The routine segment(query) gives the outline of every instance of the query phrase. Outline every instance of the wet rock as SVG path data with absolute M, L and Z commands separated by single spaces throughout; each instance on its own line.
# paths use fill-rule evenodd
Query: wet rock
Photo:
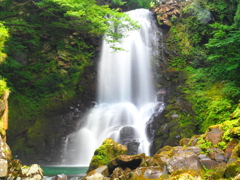
M 208 132 L 206 136 L 206 140 L 207 140 L 211 141 L 213 145 L 217 145 L 221 140 L 221 137 L 223 133 L 222 129 L 219 125 L 219 127 L 215 126 L 211 126 L 213 127 L 210 127 Z
M 224 154 L 227 159 L 229 159 L 232 153 L 232 150 L 236 147 L 239 142 L 237 139 L 232 139 L 227 145 L 225 151 L 225 153 Z
M 169 172 L 171 173 L 175 171 L 183 169 L 187 169 L 194 170 L 198 172 L 203 169 L 203 168 L 200 162 L 198 157 L 195 153 L 191 152 L 183 152 L 177 155 L 174 155 L 167 163 L 167 167 Z
M 219 149 L 220 148 L 211 147 L 207 149 L 209 157 L 214 160 L 218 162 L 222 162 L 225 161 L 226 163 L 227 159 L 224 155 L 224 154 L 223 150 Z
M 67 176 L 64 174 L 59 174 L 61 175 L 57 175 L 52 179 L 55 180 L 67 180 Z
M 140 144 L 139 142 L 129 142 L 127 145 L 128 152 L 126 153 L 129 155 L 134 155 L 138 153 L 138 149 Z
M 201 158 L 200 161 L 202 165 L 203 165 L 208 169 L 215 169 L 218 165 L 218 163 L 214 160 L 210 159 L 212 158 L 207 157 L 205 158 Z
M 110 162 L 108 164 L 109 172 L 111 173 L 116 167 L 120 167 L 124 169 L 126 168 L 135 169 L 140 166 L 140 165 L 144 160 L 146 156 L 145 157 L 145 153 L 141 153 L 143 154 L 133 155 L 120 155 L 118 156 Z
M 136 137 L 136 131 L 133 127 L 127 126 L 125 127 L 123 127 L 120 132 L 120 144 L 126 145 L 128 150 L 127 154 L 130 155 L 134 155 L 138 153 L 138 148 L 140 144 L 141 143 L 137 142 Z

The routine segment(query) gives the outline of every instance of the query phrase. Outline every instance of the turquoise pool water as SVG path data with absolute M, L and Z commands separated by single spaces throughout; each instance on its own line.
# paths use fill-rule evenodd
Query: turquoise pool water
M 42 166 L 40 167 L 44 170 L 43 171 L 44 176 L 52 176 L 60 174 L 71 175 L 82 175 L 86 174 L 86 172 L 88 168 L 88 167 L 71 166 Z

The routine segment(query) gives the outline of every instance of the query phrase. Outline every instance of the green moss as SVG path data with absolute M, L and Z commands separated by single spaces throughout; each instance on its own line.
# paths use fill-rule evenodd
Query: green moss
M 228 165 L 227 165 L 225 173 L 225 177 L 228 178 L 232 178 L 236 176 L 236 175 L 240 173 L 240 159 L 236 160 L 235 162 Z
M 240 118 L 240 105 L 239 103 L 236 109 L 230 116 L 231 119 L 235 119 Z
M 213 170 L 204 169 L 206 170 L 204 174 L 203 173 L 204 179 L 211 180 L 219 180 L 223 178 L 224 176 L 223 177 L 225 170 L 226 169 L 222 167 L 218 167 Z
M 181 180 L 179 179 L 184 180 L 202 180 L 202 178 L 201 174 L 200 174 L 197 172 L 193 170 L 178 170 L 174 172 L 169 176 L 168 180 Z
M 212 142 L 209 141 L 204 139 L 204 135 L 201 135 L 198 139 L 196 146 L 200 147 L 203 151 L 204 153 L 208 153 L 208 149 L 213 146 Z
M 37 120 L 33 126 L 28 129 L 27 135 L 28 139 L 27 143 L 28 145 L 33 147 L 37 147 L 41 144 L 43 144 L 44 140 L 44 133 L 43 128 L 44 130 L 43 123 L 42 124 L 41 120 Z
M 117 143 L 112 140 L 113 139 L 107 138 L 98 149 L 95 150 L 94 155 L 92 158 L 91 163 L 90 161 L 90 166 L 87 172 L 89 172 L 103 165 L 107 165 L 110 161 L 119 155 L 122 155 L 127 153 L 127 147 L 123 145 Z

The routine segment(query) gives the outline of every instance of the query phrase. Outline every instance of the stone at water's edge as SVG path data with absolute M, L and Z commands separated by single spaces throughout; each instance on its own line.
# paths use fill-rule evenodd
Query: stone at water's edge
M 13 159 L 9 164 L 8 170 L 9 168 L 8 174 L 6 178 L 9 179 L 18 179 L 16 178 L 23 180 L 31 180 L 29 179 L 36 180 L 42 180 L 43 178 L 43 171 L 39 165 L 35 164 L 34 164 L 30 166 L 22 165 L 21 161 L 16 159 Z
M 156 154 L 152 157 L 146 156 L 145 154 L 129 155 L 107 156 L 108 161 L 105 161 L 106 164 L 88 173 L 82 180 L 94 180 L 92 179 L 103 180 L 121 179 L 134 180 L 161 179 L 168 180 L 192 180 L 215 179 L 222 179 L 226 178 L 235 180 L 239 180 L 240 168 L 240 145 L 239 141 L 240 137 L 240 116 L 233 118 L 232 115 L 232 120 L 223 122 L 223 123 L 209 127 L 205 134 L 194 136 L 192 138 L 186 139 L 187 138 L 181 140 L 181 146 L 170 147 L 172 146 L 166 146 L 158 150 Z M 95 156 L 104 149 L 105 149 L 108 153 L 107 148 L 113 150 L 113 147 L 120 147 L 123 145 L 118 144 L 110 139 L 107 139 L 103 144 L 104 148 L 102 146 L 96 150 Z M 102 153 L 101 159 L 106 159 L 105 155 Z M 214 138 L 211 138 L 210 134 L 214 134 Z M 124 149 L 125 153 L 128 150 Z M 225 144 L 225 147 L 221 146 Z
M 127 153 L 127 147 L 124 145 L 119 144 L 112 140 L 112 139 L 109 138 L 105 140 L 99 148 L 95 150 L 94 155 L 91 160 L 89 168 L 87 172 L 89 172 L 103 165 L 107 165 L 111 160 L 119 155 L 122 155 Z

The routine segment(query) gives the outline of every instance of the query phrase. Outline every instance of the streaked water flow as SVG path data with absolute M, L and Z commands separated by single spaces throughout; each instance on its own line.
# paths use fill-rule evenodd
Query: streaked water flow
M 72 146 L 68 147 L 78 153 L 74 155 L 74 158 L 70 158 L 69 163 L 84 165 L 88 165 L 93 154 L 96 148 L 98 148 L 107 137 L 111 138 L 116 141 L 123 144 L 129 145 L 129 143 L 137 143 L 139 146 L 135 153 L 139 153 L 144 152 L 148 155 L 149 143 L 146 136 L 145 129 L 146 123 L 155 111 L 157 104 L 153 91 L 153 87 L 151 69 L 152 65 L 151 62 L 154 53 L 158 54 L 156 51 L 158 44 L 156 26 L 153 21 L 153 17 L 150 11 L 143 9 L 139 9 L 137 10 L 129 11 L 128 13 L 132 19 L 137 20 L 141 26 L 140 30 L 136 30 L 129 32 L 127 37 L 122 39 L 120 45 L 118 45 L 126 51 L 115 52 L 106 41 L 103 41 L 98 72 L 98 97 L 97 104 L 86 116 L 85 123 L 71 138 Z

